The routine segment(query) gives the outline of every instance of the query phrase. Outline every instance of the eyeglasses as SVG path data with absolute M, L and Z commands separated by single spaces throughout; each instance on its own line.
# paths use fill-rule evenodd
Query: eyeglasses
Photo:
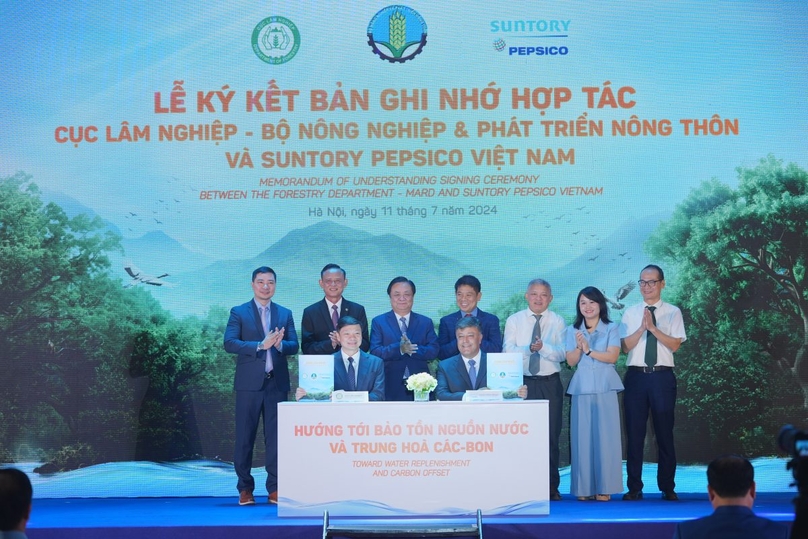
M 639 280 L 637 281 L 640 287 L 655 287 L 658 283 L 662 281 L 662 280 Z

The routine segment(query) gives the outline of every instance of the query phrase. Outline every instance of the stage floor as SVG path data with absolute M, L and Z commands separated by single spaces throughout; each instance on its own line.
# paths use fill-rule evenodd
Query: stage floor
M 35 499 L 28 534 L 29 538 L 70 539 L 132 538 L 148 536 L 153 539 L 271 537 L 295 539 L 322 537 L 322 518 L 279 518 L 276 506 L 265 503 L 241 507 L 235 497 L 169 498 Z M 609 502 L 579 502 L 568 495 L 560 502 L 552 502 L 550 515 L 542 517 L 483 517 L 483 536 L 490 539 L 502 539 L 517 537 L 589 539 L 596 530 L 599 539 L 623 538 L 629 534 L 636 537 L 670 539 L 677 522 L 707 515 L 712 511 L 705 494 L 680 494 L 680 502 L 662 501 L 657 493 L 647 493 L 646 499 L 636 502 L 623 502 L 618 498 Z M 759 515 L 780 521 L 793 522 L 792 493 L 761 493 L 754 509 Z M 331 524 L 381 522 L 392 523 L 391 519 L 343 519 L 331 514 Z M 475 520 L 472 516 L 466 519 L 440 519 L 431 523 L 467 525 Z M 408 523 L 423 523 L 423 519 L 406 519 Z

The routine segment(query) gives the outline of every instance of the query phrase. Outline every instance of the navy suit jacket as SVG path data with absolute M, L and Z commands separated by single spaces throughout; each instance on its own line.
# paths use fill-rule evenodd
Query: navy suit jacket
M 442 360 L 449 358 L 460 353 L 457 347 L 456 334 L 456 324 L 463 316 L 461 310 L 441 318 L 440 322 L 438 335 L 439 349 L 438 358 Z M 492 314 L 484 312 L 478 308 L 477 317 L 481 324 L 481 330 L 483 338 L 481 345 L 481 351 L 491 353 L 498 353 L 502 352 L 503 340 L 500 329 L 500 323 L 498 317 Z
M 716 508 L 712 515 L 694 520 L 680 522 L 677 526 L 674 535 L 674 539 L 788 539 L 790 531 L 788 525 L 757 516 L 749 508 L 742 506 L 721 506 Z
M 384 364 L 382 359 L 364 352 L 360 351 L 356 384 L 356 391 L 368 391 L 370 401 L 385 401 L 385 381 Z M 342 357 L 341 351 L 334 354 L 334 390 L 348 390 L 347 373 Z
M 476 384 L 472 386 L 466 366 L 461 355 L 459 354 L 444 360 L 438 364 L 437 375 L 437 386 L 435 391 L 437 399 L 442 401 L 447 400 L 453 400 L 458 401 L 462 399 L 466 391 L 480 389 L 487 386 L 487 356 L 486 352 L 482 352 L 477 369 Z
M 400 354 L 400 345 L 402 333 L 399 324 L 398 318 L 392 310 L 386 313 L 373 318 L 370 339 L 370 353 L 383 359 L 385 366 L 385 396 L 387 401 L 396 401 L 413 400 L 413 393 L 407 391 L 403 381 L 405 369 L 409 370 L 410 375 L 422 372 L 428 372 L 427 361 L 437 358 L 438 349 L 437 338 L 432 320 L 425 316 L 412 312 L 410 318 L 407 334 L 411 342 L 418 345 L 418 350 L 412 356 Z
M 224 336 L 224 347 L 227 352 L 236 354 L 236 369 L 234 383 L 235 390 L 257 391 L 262 389 L 265 377 L 266 354 L 271 352 L 277 389 L 289 392 L 290 385 L 287 356 L 295 354 L 299 347 L 298 340 L 291 311 L 273 302 L 270 303 L 270 328 L 286 328 L 280 351 L 274 346 L 267 350 L 258 351 L 257 346 L 266 336 L 261 323 L 260 315 L 253 299 L 246 303 L 232 308 Z
M 334 353 L 335 349 L 332 345 L 329 335 L 334 329 L 330 309 L 324 298 L 304 309 L 302 320 L 302 354 L 327 355 Z M 343 298 L 340 310 L 340 317 L 348 315 L 357 319 L 360 323 L 362 331 L 362 342 L 359 348 L 366 352 L 370 349 L 368 323 L 365 310 L 362 305 L 349 301 Z

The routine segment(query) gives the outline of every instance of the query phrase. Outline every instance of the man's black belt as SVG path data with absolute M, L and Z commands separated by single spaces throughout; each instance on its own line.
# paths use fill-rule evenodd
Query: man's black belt
M 274 378 L 274 370 L 266 373 L 266 379 L 270 379 Z
M 537 376 L 529 375 L 524 375 L 524 379 L 527 380 L 537 380 L 541 381 L 546 380 L 550 380 L 556 377 L 560 377 L 559 373 L 555 373 L 548 375 L 544 376 L 540 376 L 536 375 Z
M 657 365 L 652 367 L 646 366 L 628 366 L 629 369 L 645 373 L 651 373 L 670 370 L 674 367 Z

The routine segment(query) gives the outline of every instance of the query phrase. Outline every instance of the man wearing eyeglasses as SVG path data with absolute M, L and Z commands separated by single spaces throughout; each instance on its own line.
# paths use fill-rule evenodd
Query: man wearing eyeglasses
M 643 450 L 649 411 L 652 418 L 658 449 L 658 461 L 657 484 L 664 500 L 674 501 L 679 500 L 675 490 L 676 459 L 673 436 L 674 418 L 677 384 L 673 369 L 674 365 L 673 355 L 686 338 L 682 314 L 680 309 L 661 300 L 661 293 L 665 286 L 664 273 L 660 267 L 652 264 L 645 267 L 641 272 L 638 283 L 644 301 L 627 309 L 623 315 L 620 326 L 622 350 L 627 354 L 627 370 L 624 381 L 624 417 L 627 442 L 627 483 L 628 491 L 622 499 L 633 501 L 642 499 L 642 476 Z

